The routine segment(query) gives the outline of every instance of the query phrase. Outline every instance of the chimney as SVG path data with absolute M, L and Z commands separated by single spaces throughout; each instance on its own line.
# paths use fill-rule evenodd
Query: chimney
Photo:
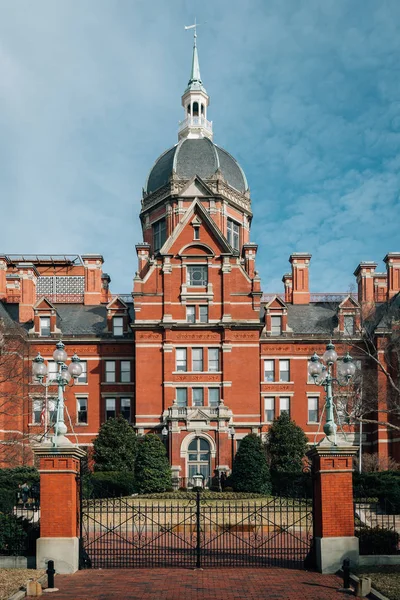
M 111 281 L 111 279 L 109 275 L 105 273 L 103 273 L 101 277 L 102 284 L 101 293 L 101 303 L 105 303 L 108 304 L 111 299 L 111 295 L 109 291 L 109 285 Z
M 245 263 L 245 269 L 250 278 L 253 279 L 255 274 L 255 259 L 258 247 L 257 244 L 252 243 L 244 244 L 242 250 Z
M 102 293 L 102 265 L 104 261 L 103 256 L 95 254 L 88 254 L 86 255 L 82 255 L 82 259 L 84 264 L 85 284 L 84 297 L 84 305 L 98 305 L 101 303 Z
M 22 323 L 33 321 L 34 313 L 33 307 L 36 302 L 36 287 L 37 279 L 40 274 L 33 263 L 20 263 L 16 265 L 20 279 L 21 293 L 19 308 L 19 322 Z
M 292 275 L 291 273 L 285 273 L 282 279 L 283 284 L 284 282 L 285 296 L 285 303 L 291 303 L 292 301 L 292 286 L 293 282 Z
M 357 267 L 353 274 L 357 277 L 358 291 L 358 300 L 361 305 L 365 304 L 374 305 L 374 282 L 373 275 L 377 266 L 377 263 L 369 261 L 367 262 L 361 262 Z
M 309 265 L 311 257 L 311 254 L 307 253 L 294 253 L 290 255 L 289 261 L 292 266 L 292 304 L 309 304 L 310 300 L 309 281 Z
M 7 267 L 7 263 L 5 257 L 6 256 L 0 256 L 0 301 L 6 299 L 7 295 L 6 281 Z
M 386 302 L 387 298 L 387 273 L 380 273 L 376 272 L 373 274 L 374 290 L 374 302 L 379 303 Z
M 392 252 L 385 255 L 384 262 L 386 263 L 387 273 L 387 300 L 389 300 L 400 291 L 400 252 Z

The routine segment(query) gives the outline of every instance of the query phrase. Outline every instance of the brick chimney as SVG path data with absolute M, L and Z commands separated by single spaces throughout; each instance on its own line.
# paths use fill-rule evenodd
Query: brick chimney
M 0 256 L 0 301 L 6 299 L 7 295 L 6 281 L 7 267 L 7 263 L 5 257 L 6 256 Z
M 150 254 L 150 244 L 144 242 L 136 245 L 136 250 L 138 258 L 138 273 L 140 277 L 143 277 L 148 267 Z
M 101 277 L 102 284 L 101 293 L 101 303 L 105 303 L 108 304 L 111 299 L 111 295 L 109 289 L 109 285 L 111 281 L 111 277 L 106 273 L 103 273 Z
M 376 272 L 373 274 L 374 290 L 374 301 L 377 303 L 386 302 L 387 298 L 387 273 L 380 273 Z
M 311 254 L 307 253 L 294 253 L 290 255 L 289 261 L 292 266 L 292 304 L 309 304 L 310 300 L 309 281 L 309 265 L 311 257 Z
M 292 301 L 292 286 L 293 282 L 292 275 L 291 273 L 285 273 L 282 279 L 283 284 L 284 282 L 285 296 L 285 303 L 291 303 Z
M 82 255 L 82 259 L 84 264 L 85 284 L 84 297 L 84 305 L 97 305 L 101 304 L 102 298 L 102 266 L 104 261 L 103 256 L 95 254 L 88 254 L 86 255 Z
M 384 262 L 386 263 L 387 273 L 387 300 L 389 300 L 400 291 L 400 252 L 392 252 L 385 255 Z
M 255 260 L 258 247 L 256 243 L 248 243 L 243 245 L 242 251 L 245 263 L 245 269 L 251 279 L 255 278 L 254 277 L 255 269 Z
M 358 291 L 358 300 L 361 306 L 362 305 L 368 304 L 373 305 L 374 303 L 374 282 L 373 275 L 377 266 L 377 263 L 369 261 L 370 262 L 361 262 L 357 267 L 353 274 L 357 277 Z
M 21 293 L 19 308 L 19 322 L 22 323 L 33 321 L 34 315 L 34 311 L 33 307 L 36 303 L 36 287 L 37 279 L 40 274 L 33 263 L 20 263 L 16 265 L 20 279 Z

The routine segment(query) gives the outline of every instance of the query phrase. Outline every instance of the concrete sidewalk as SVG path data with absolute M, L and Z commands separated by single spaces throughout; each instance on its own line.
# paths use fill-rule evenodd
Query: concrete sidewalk
M 55 585 L 61 590 L 50 595 L 51 600 L 123 600 L 127 599 L 138 600 L 218 600 L 222 599 L 247 600 L 258 600 L 262 599 L 275 600 L 343 600 L 352 596 L 339 591 L 343 580 L 334 575 L 322 575 L 312 572 L 274 568 L 256 569 L 231 569 L 188 570 L 184 569 L 141 569 L 95 570 L 80 571 L 73 575 L 60 575 L 55 577 Z

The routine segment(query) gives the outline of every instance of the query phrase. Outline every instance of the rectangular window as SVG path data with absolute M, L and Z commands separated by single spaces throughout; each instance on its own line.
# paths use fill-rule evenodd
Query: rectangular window
M 187 285 L 190 286 L 202 287 L 207 286 L 208 282 L 208 269 L 207 265 L 192 265 L 187 267 Z
M 290 414 L 290 397 L 280 397 L 280 414 L 284 413 L 285 412 L 289 414 Z
M 80 397 L 78 398 L 77 399 L 77 423 L 82 423 L 87 424 L 88 422 L 88 397 Z
M 87 361 L 83 361 L 81 360 L 79 364 L 82 366 L 82 372 L 80 376 L 76 379 L 76 383 L 87 383 Z
M 203 406 L 204 404 L 204 392 L 203 388 L 192 388 L 192 392 L 193 406 Z
M 178 388 L 176 389 L 176 393 L 177 403 L 178 407 L 186 407 L 187 405 L 187 388 Z
M 158 251 L 164 244 L 166 240 L 166 221 L 164 217 L 152 225 L 153 233 L 153 246 L 154 252 Z
M 275 379 L 275 373 L 274 360 L 264 360 L 264 381 L 269 382 L 273 382 Z
M 129 423 L 131 420 L 131 399 L 129 398 L 121 398 L 120 403 L 120 415 L 126 419 Z
M 177 348 L 176 351 L 176 370 L 179 371 L 187 371 L 187 349 L 185 348 Z
M 191 305 L 190 305 L 186 307 L 186 321 L 189 323 L 195 323 L 195 306 Z
M 219 349 L 217 348 L 209 348 L 208 351 L 208 371 L 217 372 L 219 371 Z
M 268 397 L 266 398 L 265 399 L 265 418 L 266 422 L 273 422 L 273 421 L 275 417 L 275 398 L 273 397 Z
M 113 335 L 116 336 L 123 336 L 124 331 L 123 330 L 123 317 L 113 317 L 112 324 L 113 322 Z
M 105 381 L 108 382 L 112 383 L 116 381 L 115 362 L 116 361 L 105 361 Z
M 192 351 L 192 370 L 195 371 L 203 371 L 203 348 L 193 348 Z
M 232 220 L 228 218 L 227 221 L 227 238 L 228 242 L 231 246 L 233 248 L 238 250 L 239 248 L 239 240 L 240 236 L 239 234 L 240 230 L 240 226 L 237 223 Z
M 41 400 L 34 400 L 32 404 L 32 423 L 35 424 L 41 424 L 41 418 L 43 406 L 43 401 Z
M 48 423 L 53 425 L 56 423 L 57 419 L 57 398 L 49 398 L 48 401 Z
M 220 397 L 220 389 L 218 388 L 209 388 L 208 391 L 208 400 L 209 406 L 216 407 L 219 405 Z
M 106 398 L 106 420 L 117 417 L 116 416 L 116 402 L 115 398 Z
M 124 383 L 127 383 L 131 381 L 131 365 L 130 361 L 121 360 L 121 364 L 120 377 L 120 381 Z
M 282 333 L 282 317 L 280 316 L 271 316 L 271 334 L 274 335 L 281 335 Z
M 208 321 L 208 306 L 206 305 L 200 305 L 199 308 L 199 319 L 200 323 L 207 323 Z
M 344 318 L 344 333 L 347 335 L 354 335 L 354 316 L 352 315 L 345 315 Z
M 318 416 L 318 397 L 308 397 L 308 422 L 313 422 L 317 423 L 319 419 Z
M 40 317 L 40 335 L 43 336 L 50 336 L 50 317 Z
M 59 365 L 56 362 L 52 361 L 48 361 L 48 379 L 52 381 L 56 380 L 59 369 Z
M 286 382 L 290 381 L 290 373 L 289 360 L 279 360 L 279 381 L 282 382 Z
M 200 227 L 198 226 L 194 226 L 194 240 L 200 240 Z

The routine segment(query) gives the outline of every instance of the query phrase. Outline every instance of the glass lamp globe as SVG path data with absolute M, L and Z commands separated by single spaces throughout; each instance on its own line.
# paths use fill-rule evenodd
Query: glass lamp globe
M 311 376 L 317 376 L 321 374 L 323 366 L 320 361 L 319 357 L 315 352 L 308 364 L 308 371 Z
M 347 352 L 343 359 L 340 370 L 341 375 L 348 377 L 352 377 L 355 373 L 356 369 L 356 367 L 349 353 Z
M 335 346 L 331 343 L 330 343 L 326 346 L 326 350 L 323 356 L 323 359 L 326 364 L 334 364 L 337 360 L 337 354 L 335 350 Z
M 47 375 L 47 367 L 42 356 L 41 356 L 39 352 L 38 354 L 33 361 L 33 368 L 32 366 L 33 375 L 37 378 L 42 378 Z
M 79 358 L 76 354 L 74 354 L 71 360 L 72 361 L 69 366 L 68 370 L 71 376 L 75 378 L 79 377 L 82 373 L 83 369 Z
M 61 377 L 64 382 L 68 383 L 71 379 L 71 374 L 70 374 L 66 365 L 63 365 L 62 369 L 61 370 Z
M 53 357 L 54 361 L 58 363 L 62 363 L 66 361 L 68 357 L 66 351 L 65 353 L 64 347 L 65 347 L 62 341 L 60 340 L 56 345 L 56 349 L 53 353 Z

